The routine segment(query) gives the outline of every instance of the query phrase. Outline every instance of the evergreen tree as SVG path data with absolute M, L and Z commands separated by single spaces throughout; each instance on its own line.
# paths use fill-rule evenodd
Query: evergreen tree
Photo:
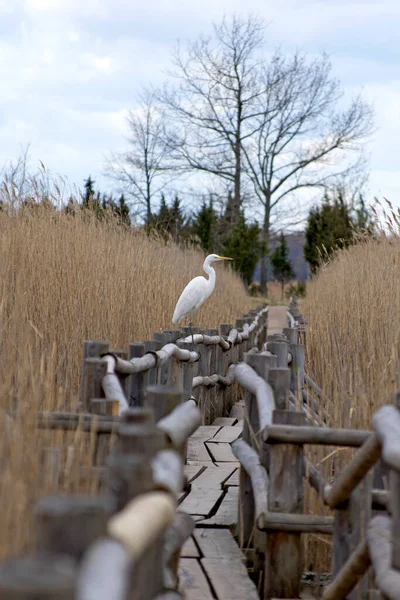
M 175 240 L 182 238 L 184 233 L 186 222 L 185 217 L 182 211 L 179 197 L 176 195 L 172 204 L 169 211 L 170 215 L 168 227 L 168 230 Z
M 319 265 L 320 261 L 321 252 L 325 252 L 329 255 L 334 249 L 348 246 L 354 238 L 354 232 L 357 228 L 357 224 L 352 218 L 349 207 L 345 203 L 340 193 L 332 201 L 326 192 L 321 206 L 311 209 L 308 218 L 305 235 L 306 239 L 304 250 L 304 255 L 310 266 L 313 273 L 315 273 Z M 364 214 L 359 218 L 364 221 Z
M 281 232 L 279 245 L 272 254 L 270 260 L 274 276 L 281 284 L 281 299 L 284 300 L 284 284 L 294 277 L 294 272 L 288 257 L 288 250 L 285 238 L 283 232 Z
M 258 260 L 261 254 L 260 229 L 257 223 L 251 224 L 247 224 L 243 211 L 229 234 L 222 240 L 221 249 L 223 253 L 233 259 L 233 267 L 239 273 L 246 284 L 250 284 Z
M 84 185 L 85 191 L 83 198 L 83 206 L 87 208 L 90 208 L 92 204 L 95 195 L 94 184 L 95 183 L 91 178 L 91 176 L 89 176 Z
M 159 212 L 152 215 L 151 223 L 147 228 L 148 231 L 155 230 L 167 237 L 172 236 L 175 241 L 186 238 L 189 232 L 188 222 L 182 210 L 179 197 L 176 195 L 170 207 L 168 206 L 164 193 L 161 197 Z
M 201 207 L 198 212 L 194 214 L 192 228 L 193 234 L 197 236 L 200 240 L 201 247 L 208 254 L 212 253 L 215 247 L 216 229 L 217 229 L 218 217 L 213 207 L 212 197 L 211 197 L 208 204 L 204 200 Z

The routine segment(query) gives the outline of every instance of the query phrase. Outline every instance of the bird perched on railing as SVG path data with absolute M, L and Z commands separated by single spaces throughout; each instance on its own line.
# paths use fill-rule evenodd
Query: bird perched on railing
M 189 324 L 192 335 L 192 340 L 194 344 L 192 328 L 191 330 L 193 315 L 194 313 L 212 293 L 215 287 L 216 277 L 215 271 L 211 264 L 219 261 L 232 260 L 232 258 L 216 255 L 218 254 L 211 254 L 205 258 L 203 265 L 203 269 L 209 277 L 208 279 L 202 276 L 198 276 L 191 280 L 184 289 L 177 303 L 172 320 L 175 325 L 187 317 L 191 318 Z

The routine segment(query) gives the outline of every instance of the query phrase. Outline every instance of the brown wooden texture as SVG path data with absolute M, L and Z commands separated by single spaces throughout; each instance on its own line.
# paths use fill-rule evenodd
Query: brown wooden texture
M 47 556 L 40 558 L 24 558 L 11 560 L 0 565 L 0 600 L 74 600 L 76 585 L 76 567 L 67 557 L 57 557 L 51 558 Z
M 255 584 L 249 578 L 245 567 L 241 561 L 229 559 L 203 558 L 201 563 L 207 574 L 217 595 L 218 600 L 259 600 L 259 598 Z
M 266 598 L 276 597 L 291 598 L 299 598 L 302 569 L 301 542 L 300 533 L 292 533 L 278 532 L 267 534 L 267 543 L 265 563 L 264 594 Z M 269 477 L 270 478 L 269 489 L 268 507 L 270 512 L 303 513 L 303 454 L 301 445 L 270 445 Z M 273 415 L 273 422 L 277 424 L 300 425 L 304 424 L 304 416 L 300 413 L 285 411 L 275 411 Z
M 180 589 L 183 593 L 186 600 L 213 600 L 213 596 L 211 592 L 209 584 L 199 563 L 196 559 L 185 559 L 180 560 L 179 569 L 179 585 Z

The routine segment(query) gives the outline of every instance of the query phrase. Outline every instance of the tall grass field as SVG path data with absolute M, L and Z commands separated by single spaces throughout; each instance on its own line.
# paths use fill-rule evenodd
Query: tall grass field
M 38 431 L 34 425 L 39 410 L 76 410 L 81 372 L 83 340 L 102 339 L 110 341 L 110 347 L 127 349 L 130 342 L 151 339 L 155 331 L 173 328 L 171 321 L 175 304 L 186 283 L 194 276 L 202 273 L 203 254 L 193 249 L 183 249 L 160 238 L 150 237 L 138 230 L 122 228 L 114 219 L 101 222 L 89 214 L 68 215 L 42 206 L 0 212 L 0 365 L 0 470 L 0 558 L 25 551 L 32 542 L 31 508 L 39 497 L 52 491 L 52 466 L 55 460 L 61 460 L 62 492 L 93 492 L 90 482 L 84 490 L 79 483 L 79 466 L 91 464 L 94 445 L 87 434 Z M 196 314 L 196 326 L 218 327 L 220 323 L 233 322 L 252 306 L 240 279 L 222 265 L 216 265 L 217 281 L 215 293 Z

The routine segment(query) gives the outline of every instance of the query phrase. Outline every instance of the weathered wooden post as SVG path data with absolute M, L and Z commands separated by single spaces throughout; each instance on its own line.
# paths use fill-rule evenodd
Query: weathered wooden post
M 246 351 L 247 351 L 246 342 L 242 342 L 238 347 L 239 348 L 238 355 L 238 362 L 244 361 L 243 360 L 243 356 Z M 245 318 L 240 318 L 236 319 L 236 328 L 240 334 L 241 331 L 242 333 L 243 328 L 246 323 L 247 322 Z
M 264 598 L 298 598 L 300 593 L 300 585 L 302 572 L 301 533 L 276 532 L 270 531 L 266 537 L 266 548 L 264 578 Z M 268 511 L 275 512 L 299 514 L 303 514 L 303 449 L 301 444 L 273 444 L 269 444 L 269 480 Z M 273 412 L 273 424 L 303 425 L 305 421 L 303 413 L 278 410 Z
M 166 447 L 166 439 L 165 434 L 156 427 L 152 410 L 148 408 L 134 408 L 124 413 L 119 426 L 119 441 L 117 449 L 119 454 L 131 454 L 137 456 L 152 456 Z
M 141 372 L 129 375 L 129 380 L 128 399 L 130 407 L 139 407 L 144 405 L 144 395 L 145 389 L 148 384 L 148 372 Z M 144 342 L 137 342 L 129 344 L 129 360 L 143 357 L 146 351 Z
M 157 365 L 148 370 L 147 379 L 147 386 L 153 385 L 157 385 L 158 379 L 158 372 L 159 370 Z M 156 352 L 160 350 L 162 346 L 162 342 L 155 340 L 144 341 L 145 347 L 145 353 L 152 352 Z M 146 386 L 144 389 L 144 397 L 146 393 Z
M 101 385 L 103 377 L 106 371 L 106 366 L 101 359 L 102 354 L 107 353 L 109 345 L 107 341 L 101 341 L 95 340 L 93 341 L 85 341 L 83 345 L 83 359 L 81 385 L 80 404 L 83 411 L 90 412 L 90 402 L 92 398 L 101 398 L 105 396 Z
M 166 435 L 154 425 L 153 416 L 153 411 L 161 417 L 171 410 L 182 397 L 182 393 L 177 393 L 173 390 L 167 388 L 166 393 L 161 392 L 166 389 L 161 386 L 151 386 L 145 400 L 154 409 L 144 408 L 131 409 L 123 414 L 123 421 L 120 425 L 120 437 L 118 451 L 108 458 L 108 479 L 107 496 L 110 500 L 114 513 L 118 512 L 124 508 L 129 501 L 141 494 L 152 491 L 156 488 L 153 476 L 152 460 L 158 452 L 166 447 Z M 130 598 L 137 600 L 144 598 L 150 600 L 163 590 L 163 554 L 164 538 L 162 534 L 157 541 L 146 551 L 134 568 Z
M 55 496 L 42 498 L 36 506 L 34 512 L 36 524 L 36 545 L 38 554 L 51 555 L 66 554 L 79 561 L 88 547 L 96 540 L 106 535 L 107 521 L 111 513 L 111 507 L 108 501 L 104 498 L 72 496 L 71 497 Z
M 277 367 L 287 367 L 288 363 L 288 352 L 289 348 L 287 342 L 280 340 L 281 341 L 276 340 L 273 336 L 268 336 L 267 346 L 267 350 L 269 350 L 273 354 L 277 356 Z
M 183 402 L 184 398 L 182 388 L 157 385 L 158 386 L 148 386 L 147 391 L 145 406 L 153 411 L 155 423 L 167 415 L 177 406 Z
M 205 386 L 199 386 L 197 393 L 198 405 L 201 412 L 203 425 L 211 425 L 210 410 L 210 389 Z M 200 356 L 198 366 L 198 376 L 207 376 L 211 375 L 210 368 L 211 350 L 212 346 L 208 346 L 203 344 L 200 350 L 198 349 Z M 207 335 L 207 330 L 201 330 L 200 333 Z
M 105 465 L 106 459 L 112 448 L 114 437 L 112 433 L 108 433 L 97 431 L 96 436 L 94 455 L 94 465 L 101 466 Z M 96 398 L 91 401 L 91 409 L 92 413 L 97 415 L 115 417 L 119 415 L 119 402 L 116 400 L 108 400 L 104 398 Z
M 220 389 L 220 393 L 222 397 L 223 411 L 223 416 L 229 415 L 229 413 L 233 403 L 233 399 L 232 386 L 224 389 Z M 225 351 L 221 349 L 220 368 L 220 374 L 225 377 L 227 373 L 229 367 L 232 362 L 232 355 L 231 350 Z M 232 324 L 220 324 L 220 335 L 226 339 L 229 334 L 230 330 L 234 327 Z
M 0 600 L 76 600 L 76 590 L 77 568 L 73 561 L 67 557 L 29 557 L 11 560 L 0 565 Z
M 287 328 L 283 328 L 283 333 L 286 337 L 288 339 L 289 345 L 298 343 L 298 329 L 294 327 L 295 328 L 291 328 L 289 327 Z
M 291 390 L 298 400 L 299 403 L 302 402 L 302 390 L 304 386 L 305 362 L 305 357 L 304 346 L 301 344 L 290 344 L 290 352 L 292 356 L 291 369 L 292 374 L 291 381 Z
M 183 380 L 183 384 L 184 400 L 190 400 L 192 393 L 192 387 L 193 377 L 197 376 L 198 370 L 198 362 L 191 363 L 187 362 L 182 362 Z M 180 342 L 180 347 L 189 351 L 195 351 L 199 354 L 199 350 L 193 350 L 193 346 L 192 342 Z
M 160 366 L 158 370 L 158 378 L 157 383 L 160 385 L 166 385 L 168 381 L 169 373 L 169 366 L 170 368 L 169 361 Z M 165 332 L 154 332 L 154 340 L 160 342 L 161 348 L 169 342 L 170 338 L 169 334 Z
M 209 389 L 208 398 L 208 405 L 207 414 L 211 424 L 214 421 L 216 417 L 221 416 L 221 412 L 219 400 L 219 392 L 218 385 Z M 220 347 L 214 344 L 210 346 L 210 352 L 209 375 L 212 375 L 219 372 L 219 365 Z M 218 329 L 214 328 L 209 328 L 205 330 L 208 336 L 218 336 Z
M 268 381 L 273 389 L 275 402 L 277 409 L 284 410 L 288 410 L 289 406 L 288 405 L 291 376 L 290 368 L 285 367 L 270 367 L 268 373 Z

